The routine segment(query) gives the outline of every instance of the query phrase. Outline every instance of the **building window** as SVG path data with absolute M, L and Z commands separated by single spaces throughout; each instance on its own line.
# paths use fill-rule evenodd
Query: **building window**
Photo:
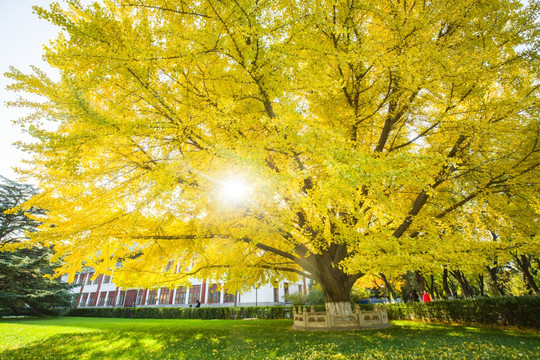
M 184 287 L 179 287 L 176 291 L 175 304 L 185 304 L 185 300 L 186 290 Z
M 79 274 L 76 274 L 74 278 L 73 284 L 78 284 L 79 276 Z
M 94 293 L 90 293 L 90 294 L 87 306 L 95 306 L 95 303 L 96 293 L 92 292 Z
M 234 293 L 228 293 L 226 290 L 224 293 L 224 303 L 232 303 L 236 302 L 236 297 Z
M 110 283 L 111 279 L 111 277 L 107 275 L 108 276 L 104 276 L 104 278 L 103 283 L 106 284 Z
M 279 302 L 279 288 L 275 287 L 273 290 L 274 303 L 275 302 Z
M 93 277 L 94 273 L 88 273 L 87 276 L 87 280 L 86 284 L 89 285 L 93 284 L 92 283 L 92 275 Z
M 157 300 L 157 291 L 155 290 L 151 290 L 148 295 L 148 299 L 147 304 L 150 305 L 155 305 Z
M 220 292 L 218 289 L 218 288 L 217 284 L 213 284 L 207 289 L 209 290 L 208 295 L 208 303 L 219 303 L 220 301 Z
M 288 283 L 284 283 L 284 297 L 286 298 L 289 294 L 289 285 Z
M 144 290 L 140 289 L 142 290 L 139 290 L 137 294 L 136 305 L 142 305 L 143 300 L 144 296 Z
M 89 295 L 88 293 L 84 293 L 82 296 L 79 307 L 83 307 L 87 305 L 88 295 Z
M 105 305 L 105 301 L 107 294 L 107 292 L 101 292 L 99 297 L 97 306 L 103 306 Z
M 123 306 L 126 307 L 132 307 L 136 305 L 136 301 L 138 292 L 138 290 L 127 290 L 125 294 L 125 299 L 122 303 Z
M 120 291 L 118 298 L 117 304 L 118 306 L 122 306 L 124 305 L 125 295 L 126 297 L 126 292 L 124 291 Z
M 303 286 L 302 285 L 298 285 L 298 291 L 301 295 L 303 292 Z
M 169 303 L 170 293 L 170 289 L 168 288 L 161 288 L 160 294 L 159 297 L 159 304 L 167 304 Z
M 200 300 L 201 285 L 195 285 L 190 288 L 188 303 L 192 304 L 195 303 Z
M 107 306 L 114 306 L 115 298 L 115 291 L 110 291 L 108 294 L 106 305 Z
M 94 279 L 93 284 L 99 284 L 103 276 L 104 275 L 100 275 L 98 276 Z
M 80 274 L 79 277 L 77 284 L 82 285 L 84 283 L 85 275 L 86 274 Z

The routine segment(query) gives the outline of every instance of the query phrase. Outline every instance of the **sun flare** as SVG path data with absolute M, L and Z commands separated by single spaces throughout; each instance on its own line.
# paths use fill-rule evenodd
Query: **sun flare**
M 236 179 L 232 179 L 223 183 L 221 188 L 221 192 L 223 197 L 225 201 L 229 202 L 236 203 L 246 200 L 250 191 L 250 187 L 246 185 L 243 181 Z

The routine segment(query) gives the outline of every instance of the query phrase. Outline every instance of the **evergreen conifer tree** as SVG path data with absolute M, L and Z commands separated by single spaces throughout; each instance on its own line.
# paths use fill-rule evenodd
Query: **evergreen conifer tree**
M 25 233 L 36 231 L 39 222 L 33 217 L 44 214 L 43 210 L 34 208 L 26 212 L 14 209 L 36 192 L 32 186 L 17 183 L 0 176 L 0 315 L 50 315 L 60 313 L 62 309 L 69 307 L 71 302 L 71 295 L 68 290 L 69 285 L 46 275 L 52 275 L 57 264 L 51 264 L 52 250 L 48 247 L 40 246 L 18 249 L 19 245 L 25 241 Z

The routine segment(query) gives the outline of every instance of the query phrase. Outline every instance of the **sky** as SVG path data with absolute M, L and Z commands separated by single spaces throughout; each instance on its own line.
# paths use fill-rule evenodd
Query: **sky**
M 18 166 L 23 157 L 28 158 L 28 155 L 17 149 L 13 143 L 17 141 L 30 141 L 31 137 L 21 132 L 18 127 L 12 124 L 12 120 L 17 119 L 30 112 L 26 110 L 7 107 L 6 102 L 17 98 L 18 94 L 8 91 L 5 87 L 11 82 L 3 74 L 9 71 L 11 65 L 24 72 L 28 72 L 30 65 L 35 65 L 49 74 L 55 73 L 42 59 L 43 45 L 48 43 L 50 39 L 56 37 L 57 28 L 51 24 L 39 18 L 33 13 L 32 6 L 36 5 L 46 7 L 54 0 L 0 0 L 0 175 L 12 180 L 20 180 L 12 168 Z

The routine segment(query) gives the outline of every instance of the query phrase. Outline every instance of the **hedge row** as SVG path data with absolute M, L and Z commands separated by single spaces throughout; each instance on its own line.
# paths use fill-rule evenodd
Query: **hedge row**
M 520 297 L 506 297 L 484 298 L 465 300 L 454 300 L 436 301 L 428 303 L 413 303 L 387 304 L 388 315 L 390 320 L 417 320 L 439 322 L 449 322 L 467 324 L 502 325 L 535 328 L 540 328 L 540 298 L 535 296 L 524 296 Z
M 435 301 L 428 303 L 413 303 L 387 304 L 388 315 L 390 320 L 417 320 L 437 322 L 447 322 L 467 324 L 503 325 L 535 328 L 540 328 L 540 298 L 535 296 L 525 296 L 521 297 L 485 298 L 466 300 Z M 292 306 L 273 306 L 271 307 L 208 307 L 194 308 L 160 307 L 112 308 L 73 308 L 67 316 L 94 317 L 137 318 L 188 319 L 241 319 L 248 318 L 271 319 L 292 319 Z M 361 310 L 370 310 L 371 305 L 361 305 Z M 324 311 L 324 306 L 315 306 L 315 311 Z
M 260 307 L 210 307 L 192 308 L 170 307 L 129 307 L 107 308 L 74 308 L 65 316 L 88 317 L 123 318 L 146 318 L 169 319 L 243 319 L 248 318 L 271 319 L 292 319 L 292 306 L 262 306 Z M 318 312 L 325 311 L 325 305 L 315 305 L 314 310 Z M 366 310 L 371 310 L 373 305 L 360 305 L 361 309 Z M 310 310 L 310 306 L 306 307 Z
M 211 307 L 191 308 L 169 307 L 137 307 L 131 308 L 127 307 L 115 308 L 75 308 L 67 316 L 96 317 L 135 318 L 185 319 L 241 319 L 248 318 L 271 319 L 287 319 L 292 318 L 292 307 L 288 306 L 274 306 L 272 307 Z

